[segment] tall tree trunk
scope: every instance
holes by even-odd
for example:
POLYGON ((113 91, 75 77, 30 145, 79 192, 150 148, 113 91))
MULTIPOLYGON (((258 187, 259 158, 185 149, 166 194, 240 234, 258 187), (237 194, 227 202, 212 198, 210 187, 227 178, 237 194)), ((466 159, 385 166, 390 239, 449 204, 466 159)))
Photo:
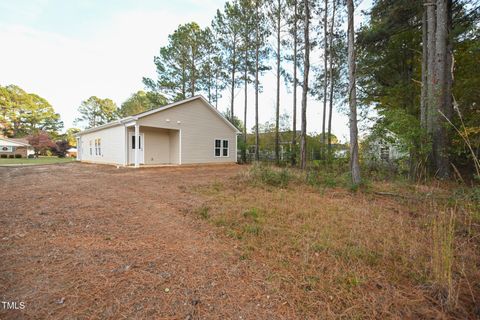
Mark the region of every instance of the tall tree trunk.
MULTIPOLYGON (((258 24, 256 24, 255 33, 255 91, 255 157, 256 161, 260 161, 259 150, 259 134, 258 120, 259 88, 259 47, 260 43, 259 36, 260 38, 258 24)), ((257 21, 259 16, 259 4, 257 0, 255 3, 257 21)))
POLYGON ((185 67, 183 65, 182 68, 182 89, 181 87, 182 93, 182 99, 185 99, 186 97, 187 88, 186 75, 185 67))
POLYGON ((215 108, 218 109, 218 86, 219 88, 218 79, 218 70, 216 70, 215 73, 215 108))
POLYGON ((321 150, 321 156, 323 159, 324 153, 326 139, 325 134, 326 121, 327 99, 328 76, 327 72, 328 60, 328 42, 327 38, 328 34, 328 0, 324 0, 324 23, 323 27, 324 31, 324 73, 323 96, 323 104, 322 127, 321 150))
MULTIPOLYGON (((420 108, 420 125, 423 130, 427 131, 428 105, 428 29, 428 25, 427 8, 429 0, 424 1, 424 9, 422 19, 422 53, 421 76, 421 85, 420 108)), ((420 152, 425 149, 426 142, 422 134, 422 139, 414 142, 413 147, 409 150, 410 154, 410 162, 409 175, 411 180, 415 181, 421 177, 424 167, 424 157, 420 152)))
POLYGON ((353 185, 357 185, 361 183, 359 160, 358 139, 357 117, 356 94, 356 68, 354 34, 354 9, 353 0, 347 0, 348 20, 348 58, 349 80, 349 105, 350 113, 349 117, 350 131, 350 165, 353 185))
POLYGON ((307 151, 306 130, 307 126, 306 113, 307 107, 308 85, 308 81, 310 65, 310 44, 309 35, 310 15, 309 0, 304 0, 304 8, 305 12, 304 21, 304 44, 305 48, 304 67, 303 82, 302 95, 301 128, 301 168, 306 170, 307 160, 307 151))
POLYGON ((452 94, 453 82, 453 55, 452 34, 451 36, 452 31, 453 7, 452 9, 453 4, 453 0, 447 0, 447 10, 448 14, 447 21, 447 33, 448 31, 447 40, 447 58, 446 73, 447 79, 446 102, 446 110, 443 110, 445 114, 450 120, 453 115, 453 98, 452 94))
POLYGON ((328 156, 330 160, 332 154, 331 137, 332 114, 333 110, 333 100, 334 90, 333 67, 333 62, 334 52, 333 48, 334 26, 335 22, 336 4, 336 0, 333 0, 332 15, 330 31, 329 40, 329 54, 330 58, 329 63, 329 80, 330 84, 329 105, 328 130, 327 138, 328 140, 328 156))
POLYGON ((209 68, 208 75, 208 100, 211 105, 212 103, 212 90, 213 80, 212 82, 213 77, 211 68, 209 68))
POLYGON ((291 164, 292 166, 296 165, 296 137, 297 131, 296 133, 297 111, 297 22, 298 14, 297 9, 298 5, 297 4, 297 0, 293 0, 294 2, 294 18, 293 35, 294 39, 293 58, 293 127, 292 137, 291 160, 291 164))
POLYGON ((435 109, 435 48, 436 19, 435 6, 435 0, 427 0, 425 4, 427 13, 427 84, 427 104, 425 112, 426 114, 426 125, 427 133, 431 136, 433 131, 435 114, 437 113, 435 109))
POLYGON ((245 50, 245 62, 244 60, 245 65, 244 74, 244 126, 243 135, 244 147, 242 150, 242 159, 243 163, 246 163, 246 158, 247 136, 247 118, 248 96, 248 47, 246 47, 245 50))
POLYGON ((437 0, 436 23, 435 54, 436 59, 435 64, 435 105, 436 109, 434 115, 434 126, 432 144, 432 148, 437 174, 440 178, 445 178, 449 176, 449 163, 447 145, 447 140, 446 121, 439 111, 445 114, 449 108, 450 97, 446 95, 452 91, 448 88, 450 83, 447 73, 451 72, 448 68, 448 39, 449 35, 448 24, 448 0, 437 0))
POLYGON ((277 63, 276 94, 276 111, 275 134, 275 159, 277 164, 279 164, 279 123, 280 101, 280 62, 281 46, 280 48, 281 38, 280 30, 281 24, 281 0, 278 0, 278 4, 277 21, 277 58, 276 65, 277 63))
POLYGON ((234 113, 234 95, 235 85, 236 61, 236 46, 234 46, 233 49, 232 66, 231 85, 231 108, 230 113, 231 121, 233 121, 234 113))
MULTIPOLYGON (((195 94, 196 79, 195 64, 193 61, 195 61, 195 56, 193 53, 192 60, 192 66, 191 83, 191 96, 193 97, 195 94)), ((193 48, 192 51, 194 51, 193 48)))
POLYGON ((421 80, 422 84, 421 85, 421 90, 420 113, 420 121, 422 129, 426 129, 427 125, 427 89, 428 83, 427 74, 428 44, 427 45, 428 39, 427 32, 428 34, 427 25, 428 27, 427 20, 427 9, 426 7, 423 14, 422 25, 422 62, 421 71, 422 75, 421 80))

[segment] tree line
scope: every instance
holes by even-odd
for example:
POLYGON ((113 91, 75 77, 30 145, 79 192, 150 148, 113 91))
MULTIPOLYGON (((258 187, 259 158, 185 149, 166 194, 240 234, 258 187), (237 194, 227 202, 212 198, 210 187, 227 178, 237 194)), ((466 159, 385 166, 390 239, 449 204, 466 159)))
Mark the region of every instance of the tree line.
MULTIPOLYGON (((332 122, 331 117, 335 103, 339 103, 345 91, 345 70, 346 54, 345 33, 342 29, 346 12, 344 4, 337 0, 326 0, 322 6, 317 2, 298 0, 233 0, 225 3, 223 9, 218 9, 209 26, 202 28, 194 22, 181 25, 169 37, 168 45, 159 49, 159 55, 154 57, 157 74, 157 79, 144 78, 143 82, 150 91, 165 94, 170 101, 177 101, 200 93, 205 95, 210 102, 217 107, 220 99, 224 94, 229 95, 228 118, 233 119, 237 116, 235 100, 237 90, 243 89, 243 143, 247 145, 247 113, 254 112, 254 119, 253 129, 256 160, 259 160, 260 133, 259 114, 259 96, 262 92, 261 78, 269 70, 275 74, 275 135, 274 150, 276 163, 280 161, 279 151, 280 139, 280 111, 283 106, 290 106, 293 117, 291 136, 292 153, 290 161, 294 166, 298 162, 301 167, 306 167, 307 159, 306 151, 307 123, 306 114, 308 97, 312 96, 323 101, 322 139, 327 151, 331 152, 331 138, 332 122), (286 102, 280 99, 282 82, 293 90, 292 101, 286 102), (321 55, 322 65, 310 66, 311 53, 321 55), (253 86, 254 95, 252 103, 247 92, 253 86), (297 107, 300 103, 301 115, 300 124, 297 119, 297 107), (298 138, 297 125, 302 129, 298 138), (301 97, 296 93, 301 89, 301 97)), ((245 152, 243 148, 242 157, 245 161, 245 152)))
POLYGON ((408 153, 411 178, 430 175, 446 178, 463 166, 468 171, 472 163, 468 159, 478 159, 480 147, 480 123, 476 106, 479 96, 478 84, 479 38, 479 7, 477 2, 469 0, 401 0, 375 0, 366 14, 366 20, 358 31, 354 30, 354 20, 359 17, 354 1, 271 0, 267 1, 233 0, 218 10, 210 25, 203 29, 195 23, 181 25, 169 38, 169 42, 154 59, 158 77, 154 79, 144 78, 145 85, 153 92, 166 93, 168 100, 178 100, 203 92, 212 104, 217 105, 222 94, 229 94, 229 118, 234 119, 236 90, 244 88, 243 140, 247 142, 247 112, 254 112, 255 157, 259 160, 259 148, 258 97, 262 90, 261 76, 269 69, 276 75, 274 159, 279 163, 280 106, 288 105, 292 113, 291 145, 295 147, 300 144, 298 152, 291 152, 291 164, 296 166, 298 153, 300 168, 306 168, 307 111, 308 97, 313 97, 322 102, 321 134, 322 156, 327 159, 331 151, 331 119, 334 106, 348 105, 350 133, 350 167, 353 183, 360 183, 360 148, 357 119, 376 114, 371 131, 381 137, 387 130, 399 137, 408 153), (281 78, 293 91, 291 102, 280 100, 281 78), (297 137, 297 92, 300 88, 300 137, 297 137), (255 95, 252 110, 247 92, 248 86, 253 86, 255 95))
POLYGON ((479 82, 480 62, 480 13, 478 1, 457 0, 391 1, 374 1, 368 16, 369 20, 358 32, 357 47, 358 52, 359 103, 362 108, 376 111, 377 115, 372 129, 373 135, 384 136, 387 131, 392 132, 400 139, 410 159, 410 177, 417 179, 429 175, 435 175, 442 178, 460 174, 472 177, 473 171, 478 175, 478 159, 480 155, 480 115, 477 110, 480 99, 479 82))
MULTIPOLYGON (((321 102, 321 132, 318 136, 321 159, 332 159, 332 114, 335 107, 349 114, 350 140, 350 169, 354 184, 361 183, 360 162, 362 144, 359 140, 357 118, 375 120, 370 128, 371 136, 385 137, 388 131, 398 136, 408 154, 411 178, 434 174, 445 179, 454 172, 471 169, 471 159, 478 159, 480 147, 480 122, 477 104, 479 99, 479 6, 474 0, 451 0, 376 0, 369 9, 359 30, 354 30, 354 20, 359 17, 354 1, 346 0, 233 0, 218 9, 209 26, 202 28, 195 22, 180 25, 168 38, 168 42, 154 58, 157 77, 142 79, 147 91, 136 92, 118 108, 112 100, 93 96, 82 102, 76 124, 83 127, 97 126, 118 118, 138 113, 202 93, 218 109, 221 97, 228 96, 228 110, 225 115, 243 131, 242 158, 245 162, 248 130, 251 126, 256 160, 260 160, 261 130, 266 127, 259 123, 259 98, 265 85, 262 81, 267 71, 275 75, 275 102, 274 125, 268 126, 273 133, 275 162, 280 163, 280 137, 285 140, 285 128, 281 123, 281 108, 288 109, 292 116, 290 130, 290 164, 307 168, 307 120, 308 100, 313 98, 321 102), (243 90, 243 120, 236 112, 236 95, 243 90), (281 100, 282 81, 291 90, 291 100, 281 100), (246 116, 254 113, 254 124, 248 124, 246 116), (255 93, 252 100, 248 93, 251 87, 255 93)), ((18 112, 19 98, 2 98, 1 126, 6 135, 20 135, 33 128, 59 125, 59 117, 53 113, 46 122, 35 120, 34 113, 18 112)), ((45 101, 30 95, 26 106, 43 106, 46 114, 52 113, 45 101)), ((1 89, 13 97, 15 88, 1 89)))

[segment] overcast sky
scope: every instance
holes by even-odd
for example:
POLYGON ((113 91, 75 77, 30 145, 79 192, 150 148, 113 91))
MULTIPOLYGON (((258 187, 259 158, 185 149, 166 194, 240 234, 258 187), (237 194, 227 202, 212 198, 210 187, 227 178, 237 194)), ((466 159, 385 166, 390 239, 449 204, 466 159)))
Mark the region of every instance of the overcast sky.
MULTIPOLYGON (((160 47, 167 43, 168 37, 180 24, 195 21, 203 27, 209 25, 217 9, 223 7, 225 1, 217 0, 76 0, 0 0, 0 37, 2 44, 0 51, 0 85, 16 84, 29 92, 36 93, 47 99, 61 116, 66 128, 71 127, 81 101, 93 95, 114 100, 119 105, 136 91, 145 89, 142 82, 144 76, 155 77, 153 58, 158 52, 160 47)), ((271 70, 262 78, 264 90, 260 98, 260 122, 271 121, 274 115, 275 97, 275 76, 271 70)), ((321 103, 310 99, 308 106, 308 132, 321 132, 321 103)), ((343 142, 348 138, 348 118, 336 111, 333 116, 333 131, 343 142)), ((292 104, 291 92, 282 86, 282 99, 281 112, 291 114, 292 104)), ((237 89, 235 115, 243 119, 243 90, 237 89)), ((250 91, 249 117, 247 121, 247 128, 251 128, 254 120, 253 106, 254 92, 252 87, 250 91)), ((229 93, 225 92, 218 109, 225 110, 229 107, 229 93)))

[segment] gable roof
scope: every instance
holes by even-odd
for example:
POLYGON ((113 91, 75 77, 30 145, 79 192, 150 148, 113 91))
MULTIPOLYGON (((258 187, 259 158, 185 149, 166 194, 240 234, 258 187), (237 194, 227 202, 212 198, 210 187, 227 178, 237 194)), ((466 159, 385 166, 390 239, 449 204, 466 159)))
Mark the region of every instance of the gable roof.
POLYGON ((29 147, 31 146, 26 139, 18 138, 10 138, 0 137, 0 145, 7 146, 12 146, 29 147))
POLYGON ((198 99, 200 100, 208 107, 219 117, 233 130, 237 133, 241 132, 227 119, 212 105, 201 95, 197 95, 192 97, 176 102, 154 109, 113 121, 106 124, 91 128, 80 132, 75 135, 78 136, 87 133, 93 132, 111 127, 120 125, 124 124, 128 122, 135 121, 141 118, 175 107, 198 99))

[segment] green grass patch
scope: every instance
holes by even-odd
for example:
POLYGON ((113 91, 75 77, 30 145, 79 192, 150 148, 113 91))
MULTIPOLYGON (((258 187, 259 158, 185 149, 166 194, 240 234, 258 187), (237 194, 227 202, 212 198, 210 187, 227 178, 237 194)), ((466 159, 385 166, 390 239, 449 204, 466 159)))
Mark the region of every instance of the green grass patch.
POLYGON ((258 236, 261 232, 261 228, 259 225, 255 224, 248 224, 243 227, 244 234, 245 233, 250 234, 256 236, 258 236))
POLYGON ((198 213, 199 217, 205 220, 208 220, 210 217, 209 211, 209 207, 203 206, 197 210, 197 215, 198 213))
POLYGON ((272 166, 268 165, 258 164, 254 164, 250 170, 250 174, 253 181, 272 186, 277 187, 286 187, 292 179, 293 177, 289 170, 286 168, 276 168, 272 166))
POLYGON ((255 208, 251 208, 243 212, 244 219, 245 218, 251 220, 258 223, 259 221, 260 223, 261 216, 261 212, 259 209, 255 208))
POLYGON ((38 157, 40 158, 35 158, 31 159, 27 158, 13 158, 15 159, 7 158, 8 159, 1 158, 0 161, 0 166, 7 165, 5 166, 22 165, 41 165, 48 164, 67 163, 75 161, 75 158, 71 158, 67 157, 66 158, 52 157, 38 157))
POLYGON ((348 243, 341 247, 333 250, 333 255, 343 260, 348 263, 353 263, 351 262, 358 261, 364 263, 367 265, 374 267, 378 265, 382 257, 380 253, 369 249, 362 246, 348 243))

